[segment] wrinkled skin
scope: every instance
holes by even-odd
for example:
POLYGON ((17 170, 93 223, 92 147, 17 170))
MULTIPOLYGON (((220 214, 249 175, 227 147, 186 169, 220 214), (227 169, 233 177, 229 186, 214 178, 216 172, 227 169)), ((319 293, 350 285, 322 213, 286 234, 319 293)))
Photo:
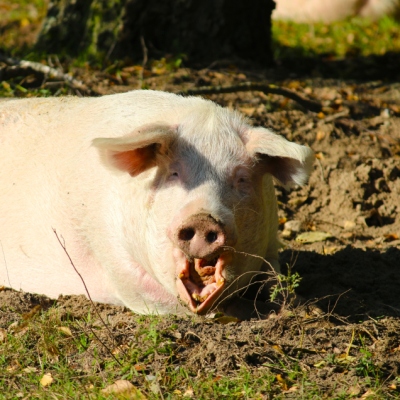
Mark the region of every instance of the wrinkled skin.
POLYGON ((54 234, 55 228, 76 268, 82 276, 93 300, 124 305, 139 313, 205 313, 214 307, 236 304, 235 293, 247 285, 258 271, 278 270, 277 209, 272 176, 286 184, 303 184, 307 179, 314 159, 310 148, 291 143, 263 128, 252 128, 240 114, 199 98, 184 98, 162 92, 135 91, 99 98, 61 98, 0 101, 0 201, 0 240, 4 256, 0 258, 0 284, 53 297, 63 294, 86 294, 84 286, 54 234))

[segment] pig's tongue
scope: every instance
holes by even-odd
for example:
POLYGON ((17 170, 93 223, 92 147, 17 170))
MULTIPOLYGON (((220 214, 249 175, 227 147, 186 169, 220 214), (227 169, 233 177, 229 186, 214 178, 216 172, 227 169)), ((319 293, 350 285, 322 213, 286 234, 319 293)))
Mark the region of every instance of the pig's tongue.
POLYGON ((178 276, 178 289, 180 297, 185 301, 193 312, 200 314, 204 314, 212 305, 215 300, 220 294, 224 288, 225 280, 221 274, 226 265, 228 256, 225 253, 210 260, 202 259, 193 259, 193 261, 188 261, 186 258, 183 266, 182 263, 178 276))

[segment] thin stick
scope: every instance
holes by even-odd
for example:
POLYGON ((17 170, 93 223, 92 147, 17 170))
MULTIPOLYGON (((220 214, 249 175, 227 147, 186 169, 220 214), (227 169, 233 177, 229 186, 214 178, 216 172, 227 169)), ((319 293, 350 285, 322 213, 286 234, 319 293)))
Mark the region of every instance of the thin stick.
POLYGON ((40 63, 31 61, 24 60, 20 60, 2 55, 0 53, 0 60, 6 64, 12 67, 17 67, 28 70, 29 69, 43 74, 47 76, 61 80, 72 88, 77 90, 81 90, 91 95, 100 95, 92 89, 88 88, 83 82, 79 80, 74 78, 68 74, 62 72, 56 69, 40 63))
POLYGON ((245 91, 260 91, 266 94, 276 94, 284 96, 293 100, 307 109, 314 112, 319 112, 322 110, 322 106, 319 102, 305 98, 305 97, 291 90, 271 84, 266 84, 251 82, 247 82, 236 85, 228 86, 206 86, 193 89, 189 89, 178 92, 177 94, 186 95, 214 94, 231 93, 245 91))
MULTIPOLYGON (((113 341, 115 344, 115 338, 108 326, 103 319, 100 314, 94 302, 91 297, 88 289, 84 280, 82 276, 77 269, 72 260, 65 246, 65 245, 60 239, 55 229, 53 228, 52 228, 55 235, 59 243, 63 249, 75 271, 81 280, 84 286, 87 295, 97 315, 108 332, 110 337, 113 341)), ((96 334, 94 334, 95 336, 100 342, 107 350, 111 354, 115 361, 117 361, 120 366, 122 366, 122 365, 117 359, 108 347, 98 338, 96 334)), ((124 353, 124 351, 121 346, 121 349, 124 353)))
POLYGON ((3 246, 1 240, 0 243, 3 255, 4 262, 6 270, 8 282, 9 284, 10 289, 12 286, 10 281, 8 268, 6 260, 3 246))

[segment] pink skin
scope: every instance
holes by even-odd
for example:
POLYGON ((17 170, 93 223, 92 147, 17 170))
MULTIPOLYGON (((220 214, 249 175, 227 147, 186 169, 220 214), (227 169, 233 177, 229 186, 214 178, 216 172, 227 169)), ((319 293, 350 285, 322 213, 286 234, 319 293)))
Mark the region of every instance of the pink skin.
POLYGON ((271 266, 279 272, 277 231, 278 223, 273 177, 288 185, 305 183, 312 168, 313 154, 309 148, 290 142, 265 128, 253 127, 240 114, 200 98, 186 98, 168 93, 147 90, 94 98, 42 98, 0 101, 0 241, 3 254, 0 258, 0 285, 56 297, 60 294, 86 294, 84 287, 54 235, 53 227, 62 239, 72 260, 86 282, 93 301, 122 304, 139 313, 204 313, 216 306, 223 306, 259 272, 271 266))

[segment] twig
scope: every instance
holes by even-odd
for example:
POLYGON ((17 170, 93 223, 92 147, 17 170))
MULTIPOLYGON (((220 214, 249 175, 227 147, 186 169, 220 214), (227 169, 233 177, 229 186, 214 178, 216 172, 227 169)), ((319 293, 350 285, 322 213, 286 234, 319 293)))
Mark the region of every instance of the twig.
POLYGON ((231 93, 245 91, 260 91, 266 94, 276 94, 284 96, 295 101, 302 106, 311 111, 315 112, 319 112, 322 110, 322 106, 319 102, 305 98, 305 97, 291 90, 271 84, 266 84, 251 82, 247 82, 236 85, 228 86, 207 86, 191 89, 184 90, 177 93, 178 94, 189 96, 190 95, 213 94, 231 93))
MULTIPOLYGON (((104 326, 108 332, 111 339, 115 342, 115 340, 114 336, 108 326, 103 319, 100 314, 93 300, 92 299, 88 289, 84 280, 82 276, 77 269, 72 260, 65 246, 65 245, 60 239, 55 229, 53 227, 53 231, 59 243, 63 249, 75 271, 81 280, 84 286, 87 295, 92 305, 95 312, 104 326)), ((122 365, 114 355, 110 349, 95 335, 96 337, 99 341, 109 352, 117 363, 121 366, 123 366, 122 365)), ((124 352, 122 348, 121 348, 123 352, 124 352)))
POLYGON ((7 277, 9 286, 11 288, 12 286, 10 280, 8 268, 5 255, 3 246, 1 241, 0 240, 0 245, 2 250, 4 262, 6 270, 7 277))
POLYGON ((146 65, 148 61, 148 51, 143 35, 140 36, 140 41, 142 49, 143 54, 142 69, 139 76, 140 88, 139 86, 140 90, 143 86, 144 72, 146 65))
POLYGON ((13 67, 17 67, 28 70, 29 69, 43 74, 52 78, 61 80, 74 89, 83 91, 91 95, 98 95, 100 94, 90 88, 81 81, 72 77, 68 74, 62 72, 56 69, 40 63, 31 61, 24 60, 20 60, 2 55, 0 53, 0 60, 9 66, 13 67))

